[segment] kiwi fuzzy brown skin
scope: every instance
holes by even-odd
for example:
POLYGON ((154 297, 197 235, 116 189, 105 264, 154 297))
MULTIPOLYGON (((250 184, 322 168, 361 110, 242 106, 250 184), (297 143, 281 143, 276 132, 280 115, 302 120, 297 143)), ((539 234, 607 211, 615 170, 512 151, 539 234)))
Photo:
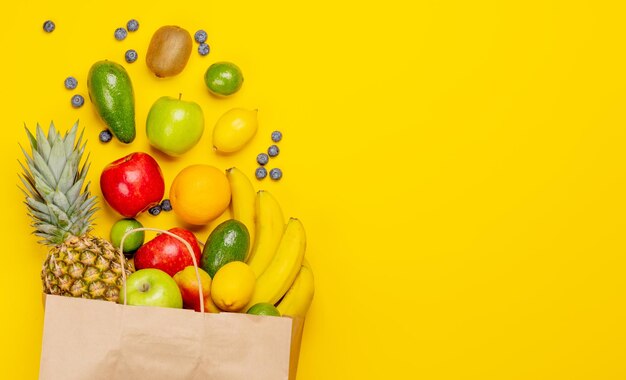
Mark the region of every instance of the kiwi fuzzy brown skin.
POLYGON ((146 56, 146 63, 149 69, 158 77, 162 78, 176 75, 183 71, 190 57, 192 49, 192 37, 188 31, 178 26, 163 26, 156 31, 152 37, 146 56))

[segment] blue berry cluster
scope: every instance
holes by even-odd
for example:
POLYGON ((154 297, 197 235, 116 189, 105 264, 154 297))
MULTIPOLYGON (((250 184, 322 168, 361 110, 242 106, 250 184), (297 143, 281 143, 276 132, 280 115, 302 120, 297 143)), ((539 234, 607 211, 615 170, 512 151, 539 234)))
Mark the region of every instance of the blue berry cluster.
MULTIPOLYGON (((273 144, 267 149, 267 153, 261 153, 257 155, 256 161, 260 166, 255 171, 255 177, 259 180, 261 180, 268 176, 268 171, 264 166, 269 163, 270 158, 273 158, 279 155, 280 151, 279 147, 275 144, 273 144)), ((283 175, 281 168, 274 168, 269 171, 269 176, 272 180, 277 181, 281 179, 283 175)), ((276 143, 282 140, 282 133, 279 131, 273 131, 271 135, 271 140, 276 143)))
MULTIPOLYGON (((66 89, 71 90, 73 90, 77 88, 78 82, 76 78, 72 76, 68 76, 64 81, 64 85, 66 89)), ((80 108, 84 103, 84 97, 81 95, 73 95, 71 99, 71 105, 75 108, 80 108)))
POLYGON ((162 211, 167 212, 171 211, 172 207, 171 203, 169 199, 165 199, 159 204, 154 206, 148 210, 149 214, 155 216, 159 215, 162 211))
MULTIPOLYGON (((126 28, 121 27, 116 29, 114 33, 114 36, 116 40, 120 41, 124 40, 127 36, 129 32, 136 32, 139 28, 139 23, 136 19, 132 19, 127 22, 126 28)), ((127 63, 132 63, 136 61, 138 57, 137 51, 133 49, 130 49, 125 52, 124 58, 127 63)))
POLYGON ((208 55, 210 51, 210 47, 206 42, 208 37, 207 32, 201 29, 197 31, 196 31, 194 35, 194 38, 195 42, 199 44, 198 49, 197 48, 199 55, 204 56, 208 55))
POLYGON ((126 27, 126 28, 121 27, 116 29, 114 32, 114 36, 116 40, 120 41, 124 40, 127 36, 129 31, 130 32, 134 32, 138 30, 139 28, 139 23, 136 19, 132 19, 127 22, 126 27))

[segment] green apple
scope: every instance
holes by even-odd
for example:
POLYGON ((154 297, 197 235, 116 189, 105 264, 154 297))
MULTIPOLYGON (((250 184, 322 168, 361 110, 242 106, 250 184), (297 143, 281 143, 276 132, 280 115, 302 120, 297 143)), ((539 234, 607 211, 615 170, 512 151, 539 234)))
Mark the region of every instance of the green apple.
POLYGON ((204 118, 202 108, 195 102, 165 96, 158 99, 152 106, 149 112, 146 123, 146 131, 149 143, 157 149, 171 156, 178 156, 188 151, 198 143, 204 131, 204 118))
POLYGON ((126 294, 122 291, 120 295, 120 303, 124 303, 126 297, 128 305, 132 305, 153 306, 175 308, 182 308, 183 304, 181 293, 175 280, 165 272, 158 269, 151 268, 138 270, 127 277, 127 287, 126 294))

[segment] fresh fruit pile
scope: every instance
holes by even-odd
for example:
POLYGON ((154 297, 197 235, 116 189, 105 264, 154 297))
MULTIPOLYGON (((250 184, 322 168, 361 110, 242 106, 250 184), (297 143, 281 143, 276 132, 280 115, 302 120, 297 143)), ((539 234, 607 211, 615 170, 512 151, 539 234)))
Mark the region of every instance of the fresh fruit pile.
MULTIPOLYGON (((48 294, 98 299, 137 305, 183 308, 214 313, 225 311, 262 315, 304 317, 313 298, 314 288, 311 267, 305 259, 306 237, 303 225, 298 218, 285 219, 279 202, 266 190, 256 190, 249 177, 236 167, 222 169, 203 162, 190 163, 173 178, 167 198, 163 173, 156 158, 139 150, 113 161, 102 169, 99 183, 106 205, 123 217, 112 225, 109 240, 89 235, 96 210, 96 197, 91 196, 86 178, 90 163, 82 160, 86 145, 76 123, 64 136, 51 124, 47 135, 38 124, 34 133, 27 129, 31 152, 24 151, 21 180, 34 231, 50 249, 42 270, 43 291, 48 294), (146 242, 142 224, 135 218, 144 211, 157 216, 161 211, 173 211, 184 224, 204 226, 225 215, 229 218, 215 227, 203 245, 190 229, 169 226, 154 238, 146 242)), ((106 129, 98 135, 103 143, 115 138, 125 144, 132 144, 136 136, 135 98, 131 78, 123 66, 111 60, 95 62, 89 70, 87 85, 90 101, 106 129)), ((200 141, 204 133, 204 114, 196 102, 163 96, 153 104, 146 118, 146 135, 151 146, 168 155, 180 158, 200 141)), ((183 71, 190 57, 193 39, 188 31, 178 26, 163 26, 154 33, 146 54, 146 67, 158 78, 175 76, 183 71)), ((212 139, 215 150, 222 154, 235 154, 253 139, 258 129, 257 110, 233 108, 222 115, 214 124, 212 139)), ((244 84, 242 70, 232 62, 217 62, 209 66, 203 79, 211 95, 217 100, 236 94, 244 84)), ((264 165, 279 154, 280 130, 271 133, 272 145, 255 159, 259 165, 254 177, 261 179, 268 175, 264 165)), ((125 27, 114 30, 114 38, 121 41, 139 28, 138 20, 131 19, 125 27)), ((194 35, 200 56, 208 54, 207 33, 199 29, 194 35)), ((78 84, 73 76, 65 79, 65 88, 74 90, 78 84)), ((268 174, 275 181, 282 177, 281 169, 273 167, 268 174)), ((135 50, 127 50, 126 60, 129 64, 138 58, 135 50)), ((82 107, 84 99, 78 94, 71 102, 74 107, 82 107)), ((48 32, 54 31, 54 24, 47 22, 43 29, 48 32)))
MULTIPOLYGON (((134 264, 136 271, 127 278, 128 296, 125 301, 131 305, 160 306, 178 308, 182 307, 200 311, 200 293, 205 311, 215 313, 222 311, 267 315, 284 315, 304 317, 313 298, 314 288, 310 267, 304 260, 306 237, 302 222, 292 217, 286 224, 280 205, 268 191, 262 190, 256 192, 249 178, 237 168, 230 168, 223 172, 214 167, 206 165, 194 165, 182 170, 173 183, 170 193, 174 206, 185 221, 195 224, 206 224, 220 216, 229 208, 233 217, 217 225, 209 235, 201 249, 197 239, 191 231, 180 227, 171 228, 168 232, 182 238, 192 249, 192 255, 183 242, 168 234, 161 234, 143 244, 143 235, 137 235, 142 226, 134 219, 122 219, 113 226, 110 238, 122 247, 120 235, 127 234, 123 244, 124 253, 134 252, 134 264), (194 262, 199 267, 197 276, 194 262), (172 286, 172 278, 178 287, 172 286), (212 192, 214 196, 203 196, 212 192), (199 291, 198 279, 202 285, 199 291)), ((133 205, 146 204, 146 199, 136 199, 133 205)))

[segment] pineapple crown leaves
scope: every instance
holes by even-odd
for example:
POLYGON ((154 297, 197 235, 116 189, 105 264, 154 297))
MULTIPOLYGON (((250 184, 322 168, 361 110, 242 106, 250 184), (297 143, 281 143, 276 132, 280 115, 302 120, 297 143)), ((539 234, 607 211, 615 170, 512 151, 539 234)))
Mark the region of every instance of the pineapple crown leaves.
POLYGON ((34 134, 25 126, 31 149, 31 155, 20 145, 25 158, 25 164, 19 162, 23 172, 19 177, 22 183, 29 214, 33 220, 34 234, 42 238, 41 243, 53 245, 62 244, 69 236, 82 236, 90 231, 94 214, 97 210, 95 196, 90 196, 89 181, 81 192, 90 166, 88 154, 80 169, 79 167, 86 145, 83 141, 83 130, 77 138, 78 122, 66 133, 63 137, 51 122, 47 137, 38 123, 34 134))

